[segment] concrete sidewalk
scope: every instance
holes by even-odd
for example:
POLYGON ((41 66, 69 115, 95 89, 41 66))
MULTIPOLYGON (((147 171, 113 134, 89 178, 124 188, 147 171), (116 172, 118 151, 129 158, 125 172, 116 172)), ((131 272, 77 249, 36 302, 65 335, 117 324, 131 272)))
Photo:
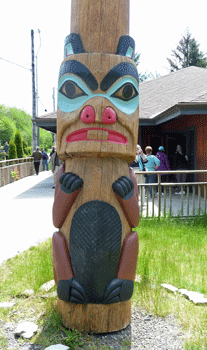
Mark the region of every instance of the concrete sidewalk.
POLYGON ((11 184, 9 184, 0 188, 0 237, 1 241, 0 248, 0 264, 4 261, 27 249, 32 246, 37 244, 52 236, 52 235, 56 230, 52 223, 52 208, 54 195, 53 182, 53 176, 51 171, 39 172, 39 176, 35 175, 24 178, 11 184))

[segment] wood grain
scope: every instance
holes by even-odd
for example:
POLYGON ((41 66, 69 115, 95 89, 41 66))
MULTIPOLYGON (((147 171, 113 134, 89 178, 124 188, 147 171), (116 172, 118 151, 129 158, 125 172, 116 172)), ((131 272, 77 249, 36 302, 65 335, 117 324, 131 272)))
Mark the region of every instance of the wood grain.
POLYGON ((129 0, 118 0, 114 1, 108 0, 71 0, 71 33, 75 33, 80 34, 85 52, 90 53, 96 52, 102 53, 115 54, 116 52, 119 39, 122 35, 129 35, 129 0))
POLYGON ((129 300, 121 303, 109 304, 105 305, 99 304, 75 304, 62 301, 58 299, 57 306, 63 317, 63 320, 65 327, 72 329, 74 328, 80 331, 90 332, 95 333, 107 333, 117 331, 127 327, 130 322, 131 316, 131 301, 129 300))

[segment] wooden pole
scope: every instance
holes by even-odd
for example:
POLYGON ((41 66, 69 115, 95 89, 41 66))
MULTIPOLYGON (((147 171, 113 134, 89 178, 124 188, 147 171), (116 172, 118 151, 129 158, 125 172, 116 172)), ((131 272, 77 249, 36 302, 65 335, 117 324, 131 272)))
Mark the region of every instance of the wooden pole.
POLYGON ((33 151, 36 150, 37 143, 36 128, 35 117, 36 119, 36 101, 35 82, 35 72, 34 53, 34 32, 35 31, 31 30, 31 54, 32 76, 32 147, 33 151))
POLYGON ((117 47, 120 36, 129 34, 129 0, 108 0, 102 1, 98 0, 71 0, 71 33, 75 33, 80 35, 84 46, 85 52, 90 53, 102 53, 115 54, 117 47))

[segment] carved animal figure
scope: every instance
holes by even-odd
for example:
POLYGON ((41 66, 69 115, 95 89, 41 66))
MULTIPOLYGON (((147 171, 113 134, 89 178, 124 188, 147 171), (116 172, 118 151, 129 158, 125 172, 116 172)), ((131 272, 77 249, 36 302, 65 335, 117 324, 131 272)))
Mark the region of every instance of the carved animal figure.
POLYGON ((138 110, 139 98, 138 75, 136 67, 131 58, 134 48, 134 42, 128 35, 120 38, 116 54, 85 53, 80 36, 76 34, 71 34, 66 38, 65 47, 65 58, 60 68, 58 89, 57 144, 58 155, 65 163, 60 169, 57 180, 53 210, 53 218, 54 226, 60 230, 53 235, 53 263, 55 280, 57 284, 57 291, 59 299, 67 302, 79 304, 108 304, 122 302, 130 299, 132 295, 138 254, 138 234, 131 229, 137 226, 139 221, 138 193, 136 179, 132 169, 128 165, 134 160, 136 152, 138 128, 138 110))

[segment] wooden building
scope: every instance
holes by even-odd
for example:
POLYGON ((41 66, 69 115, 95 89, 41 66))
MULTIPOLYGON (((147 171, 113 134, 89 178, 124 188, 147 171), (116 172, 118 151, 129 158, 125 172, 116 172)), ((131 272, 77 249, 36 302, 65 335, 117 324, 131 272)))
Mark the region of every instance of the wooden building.
MULTIPOLYGON (((181 145, 183 150, 188 156, 190 169, 194 170, 207 169, 207 69, 192 66, 152 80, 140 83, 139 133, 139 142, 143 149, 148 145, 152 146, 153 150, 153 154, 156 154, 158 147, 163 145, 170 160, 171 166, 177 143, 181 145)), ((39 127, 56 133, 56 111, 36 118, 36 122, 39 127)), ((199 181, 204 180, 204 176, 199 176, 199 181)))

